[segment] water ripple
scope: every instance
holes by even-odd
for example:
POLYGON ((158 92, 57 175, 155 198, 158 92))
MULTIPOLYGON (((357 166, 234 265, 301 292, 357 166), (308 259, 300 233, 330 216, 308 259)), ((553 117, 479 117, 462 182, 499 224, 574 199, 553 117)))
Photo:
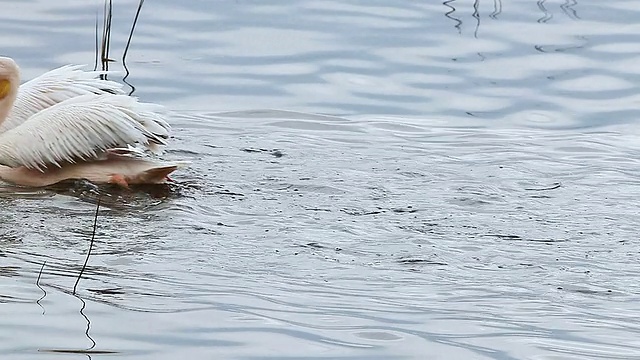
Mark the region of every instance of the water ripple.
MULTIPOLYGON (((575 1, 526 3, 478 2, 407 3, 309 0, 274 4, 160 1, 146 4, 129 53, 130 80, 143 100, 164 103, 173 110, 174 137, 166 158, 192 160, 193 166, 175 175, 176 185, 124 191, 79 183, 39 190, 0 186, 0 304, 0 351, 9 359, 77 355, 98 357, 103 353, 138 359, 204 358, 275 359, 286 357, 361 359, 420 359, 428 352, 443 358, 510 359, 534 358, 627 359, 640 352, 637 338, 640 253, 636 250, 640 175, 635 82, 638 78, 637 5, 624 0, 593 4, 575 1), (97 189, 103 194, 94 250, 75 297, 71 292, 89 246, 97 189)), ((20 61, 25 79, 63 63, 92 63, 95 6, 80 1, 45 2, 19 3, 0 14, 3 50, 20 61)), ((136 1, 118 1, 113 31, 113 53, 122 49, 136 1)))

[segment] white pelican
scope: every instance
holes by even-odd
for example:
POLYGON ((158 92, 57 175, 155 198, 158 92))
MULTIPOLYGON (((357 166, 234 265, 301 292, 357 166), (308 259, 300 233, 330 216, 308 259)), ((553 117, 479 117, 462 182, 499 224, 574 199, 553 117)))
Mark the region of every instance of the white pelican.
POLYGON ((111 183, 126 187, 130 184, 159 183, 166 181, 170 173, 182 166, 185 162, 160 163, 143 158, 143 152, 135 147, 142 147, 153 151, 168 138, 170 128, 159 106, 138 102, 136 98, 125 95, 120 84, 114 82, 96 79, 102 72, 80 70, 79 66, 64 66, 46 73, 20 86, 19 66, 10 58, 0 56, 0 180, 17 185, 38 187, 50 185, 68 179, 85 179, 95 183, 111 183))

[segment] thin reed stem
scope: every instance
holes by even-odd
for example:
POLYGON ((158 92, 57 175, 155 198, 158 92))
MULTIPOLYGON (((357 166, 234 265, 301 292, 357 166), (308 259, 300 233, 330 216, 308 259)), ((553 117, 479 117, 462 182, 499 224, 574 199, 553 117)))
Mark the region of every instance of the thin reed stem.
POLYGON ((74 285, 73 290, 73 295, 75 295, 78 284, 87 266, 89 258, 91 254, 94 243, 95 236, 97 228, 97 222, 100 205, 101 197, 99 194, 98 196, 95 213, 93 226, 90 243, 89 249, 82 268, 74 285))

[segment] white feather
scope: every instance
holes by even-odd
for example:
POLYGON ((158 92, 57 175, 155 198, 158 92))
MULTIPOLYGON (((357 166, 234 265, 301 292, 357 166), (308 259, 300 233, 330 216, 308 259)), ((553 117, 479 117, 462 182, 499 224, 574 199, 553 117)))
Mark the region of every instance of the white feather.
POLYGON ((60 163, 97 159, 105 151, 112 148, 140 145, 151 148, 155 145, 164 145, 169 133, 170 128, 162 113, 158 112, 158 105, 139 103, 136 98, 123 95, 104 94, 100 95, 91 93, 77 96, 46 108, 31 116, 19 126, 0 134, 0 163, 12 167, 25 166, 29 168, 42 170, 51 165, 60 166, 60 163))
POLYGON ((80 65, 66 65, 50 71, 39 76, 23 84, 19 88, 15 102, 7 118, 0 126, 0 134, 22 124, 33 115, 49 107, 75 97, 88 94, 124 94, 121 84, 111 81, 98 79, 101 75, 110 73, 103 71, 84 71, 80 65))

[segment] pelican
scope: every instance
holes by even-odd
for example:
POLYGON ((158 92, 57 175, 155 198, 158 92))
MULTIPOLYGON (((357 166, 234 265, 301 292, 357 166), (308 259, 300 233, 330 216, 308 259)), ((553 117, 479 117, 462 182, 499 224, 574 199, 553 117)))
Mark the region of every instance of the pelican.
POLYGON ((12 58, 0 57, 0 180, 17 185, 31 187, 48 186, 68 179, 84 179, 97 184, 109 183, 127 187, 131 184, 161 183, 171 179, 167 176, 178 168, 185 166, 186 162, 157 162, 146 157, 145 149, 155 153, 168 140, 170 127, 160 105, 139 102, 136 98, 124 94, 121 84, 111 81, 98 79, 101 71, 83 71, 80 66, 64 66, 50 71, 21 85, 19 68, 12 58))

